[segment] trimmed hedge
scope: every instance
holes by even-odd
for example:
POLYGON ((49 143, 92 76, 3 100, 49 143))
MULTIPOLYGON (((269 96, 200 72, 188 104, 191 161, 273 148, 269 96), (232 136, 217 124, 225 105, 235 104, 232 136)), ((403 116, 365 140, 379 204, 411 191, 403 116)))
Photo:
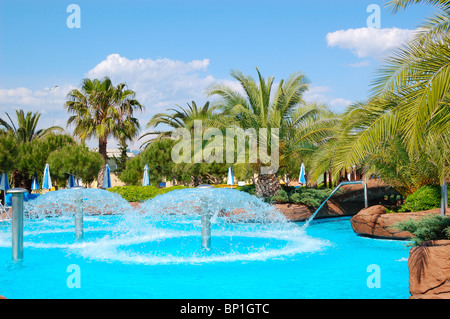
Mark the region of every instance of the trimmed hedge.
POLYGON ((119 194, 126 200, 130 202, 138 202, 147 200, 153 198, 158 195, 167 193, 173 190, 188 188, 184 186, 175 186, 164 188, 158 188, 154 186, 117 186, 108 189, 108 191, 119 194))

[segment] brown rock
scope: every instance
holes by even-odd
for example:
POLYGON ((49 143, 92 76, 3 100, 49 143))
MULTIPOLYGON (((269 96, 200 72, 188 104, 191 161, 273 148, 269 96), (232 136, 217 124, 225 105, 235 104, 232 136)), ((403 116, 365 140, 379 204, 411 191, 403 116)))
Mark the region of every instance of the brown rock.
POLYGON ((139 202, 129 202, 130 205, 135 209, 139 209, 141 207, 141 203, 139 202))
MULTIPOLYGON (((320 210, 315 217, 315 219, 328 218, 346 216, 354 216, 360 211, 364 204, 357 202, 350 202, 342 203, 337 200, 330 199, 323 206, 320 210)), ((274 204, 274 207, 279 211, 284 214, 287 219, 294 222, 298 222, 307 220, 314 213, 316 209, 309 207, 305 205, 288 203, 282 204, 274 204)))
POLYGON ((450 299, 450 240, 438 240, 436 241, 428 241, 423 243, 419 246, 411 249, 408 261, 409 271, 409 286, 411 299, 450 299))
POLYGON ((375 205, 362 210, 356 215, 351 218, 351 224, 355 233, 362 235, 379 238, 408 239, 415 236, 407 231, 402 231, 393 227, 398 223, 410 219, 418 219, 430 213, 438 214, 440 209, 435 209, 421 212, 407 213, 400 213, 386 214, 385 207, 381 205, 375 205))
POLYGON ((362 235, 369 235, 373 236, 377 221, 382 214, 385 214, 385 207, 380 205, 376 205, 363 209, 356 215, 351 218, 351 224, 353 229, 355 233, 362 235))
POLYGON ((275 204, 274 207, 279 211, 289 220, 294 222, 303 221, 307 220, 314 212, 314 210, 312 210, 306 206, 305 205, 291 204, 275 204))

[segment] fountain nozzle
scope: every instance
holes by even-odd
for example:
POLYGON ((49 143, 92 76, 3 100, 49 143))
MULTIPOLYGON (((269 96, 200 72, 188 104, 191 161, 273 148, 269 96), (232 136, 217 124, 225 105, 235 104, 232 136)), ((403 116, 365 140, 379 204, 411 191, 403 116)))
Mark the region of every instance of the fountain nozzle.
MULTIPOLYGON (((203 248, 209 250, 211 247, 211 214, 209 210, 208 205, 207 198, 204 198, 202 202, 201 221, 201 243, 203 248)), ((197 188, 204 189, 212 189, 215 187, 214 186, 207 184, 204 184, 197 186, 197 188)))

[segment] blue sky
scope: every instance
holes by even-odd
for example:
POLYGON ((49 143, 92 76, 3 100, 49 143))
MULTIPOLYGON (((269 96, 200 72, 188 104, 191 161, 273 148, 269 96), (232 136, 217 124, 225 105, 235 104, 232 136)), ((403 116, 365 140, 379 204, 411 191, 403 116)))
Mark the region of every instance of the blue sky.
POLYGON ((278 80, 294 72, 303 72, 311 80, 311 91, 305 97, 311 101, 326 103, 337 112, 343 111, 350 102, 367 99, 371 81, 383 55, 403 41, 431 11, 429 7, 414 6, 401 13, 393 15, 385 10, 383 0, 324 0, 306 1, 226 0, 93 1, 63 0, 45 1, 6 1, 0 0, 0 117, 16 108, 42 112, 42 125, 51 125, 53 112, 56 125, 64 126, 68 115, 63 109, 66 94, 71 89, 77 87, 84 77, 101 77, 108 74, 114 82, 126 82, 147 108, 140 116, 143 127, 152 115, 176 104, 184 104, 193 100, 200 102, 207 101, 203 91, 209 84, 218 82, 233 85, 229 73, 233 68, 256 77, 256 67, 266 76, 273 75, 278 80), (372 14, 365 11, 369 4, 378 4, 381 8, 381 29, 367 31, 367 18, 372 14), (80 7, 81 28, 67 28, 66 21, 70 14, 65 10, 72 2, 80 7), (45 89, 57 84, 54 109, 50 91, 45 89))

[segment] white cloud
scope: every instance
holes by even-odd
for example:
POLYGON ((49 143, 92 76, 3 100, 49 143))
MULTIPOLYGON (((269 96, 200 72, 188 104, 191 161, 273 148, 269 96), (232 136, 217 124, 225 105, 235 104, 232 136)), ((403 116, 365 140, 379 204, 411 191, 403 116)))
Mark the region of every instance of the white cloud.
MULTIPOLYGON (((91 78, 102 78, 109 75, 114 84, 123 82, 136 92, 136 97, 146 108, 145 113, 135 114, 140 120, 143 129, 149 120, 156 112, 164 112, 168 108, 178 105, 184 106, 193 100, 202 105, 207 99, 204 93, 205 89, 215 82, 222 82, 228 84, 232 82, 227 80, 217 80, 208 73, 209 59, 186 61, 173 60, 166 58, 153 60, 149 58, 145 59, 129 59, 118 54, 111 54, 101 61, 92 69, 87 71, 85 76, 91 78)), ((44 88, 36 90, 21 87, 9 89, 0 88, 0 117, 4 118, 4 111, 14 116, 14 110, 19 108, 25 111, 41 112, 40 127, 46 127, 51 126, 53 122, 52 117, 54 117, 54 124, 65 128, 69 115, 64 108, 67 92, 79 86, 70 84, 61 85, 54 91, 54 109, 53 105, 53 96, 50 90, 44 88)), ((110 147, 116 147, 114 142, 110 147)), ((137 142, 137 147, 142 142, 137 142)), ((93 147, 96 141, 92 141, 93 147)), ((69 131, 73 130, 70 126, 69 131)))
POLYGON ((363 28, 342 30, 331 32, 326 35, 326 40, 329 47, 338 47, 342 49, 347 49, 360 58, 371 57, 378 59, 394 48, 397 48, 411 39, 416 30, 402 29, 397 28, 383 28, 379 29, 373 28, 363 28))
POLYGON ((349 100, 341 98, 334 98, 329 101, 329 105, 332 110, 341 112, 341 111, 345 110, 348 106, 352 104, 353 102, 349 100))
POLYGON ((304 93, 304 97, 306 101, 313 101, 319 103, 326 103, 327 98, 325 97, 324 93, 329 92, 330 88, 326 86, 317 86, 311 85, 308 91, 304 93))
MULTIPOLYGON (((139 119, 144 132, 146 123, 156 112, 164 112, 169 108, 179 105, 184 106, 194 100, 200 105, 216 98, 209 98, 203 93, 211 84, 218 83, 229 86, 243 93, 239 83, 230 79, 215 79, 208 71, 210 59, 187 61, 177 61, 165 58, 161 59, 129 59, 118 54, 111 54, 93 68, 86 72, 85 76, 91 78, 102 78, 107 75, 111 78, 114 84, 125 82, 130 88, 136 92, 136 97, 146 108, 145 113, 136 114, 139 119)), ((53 105, 53 96, 50 90, 45 88, 34 90, 22 87, 9 89, 0 88, 0 117, 4 118, 4 112, 7 112, 15 118, 14 110, 19 108, 25 111, 40 112, 41 116, 39 128, 48 127, 53 124, 52 113, 54 117, 54 124, 65 128, 69 115, 64 108, 67 92, 79 86, 68 83, 64 84, 60 83, 54 94, 54 109, 53 105)), ((334 111, 341 111, 350 101, 329 96, 330 87, 322 86, 313 86, 305 95, 305 100, 328 104, 334 111)), ((129 144, 131 148, 138 148, 143 141, 135 141, 129 144)), ((110 149, 116 147, 116 142, 111 139, 108 146, 110 149)), ((95 139, 87 142, 92 147, 97 147, 95 139)), ((73 127, 69 127, 67 131, 72 132, 73 127)), ((275 91, 278 83, 274 83, 275 91)))
MULTIPOLYGON (((184 106, 194 100, 199 105, 203 105, 208 99, 205 94, 205 90, 212 84, 218 82, 225 83, 232 82, 225 80, 217 80, 207 72, 210 63, 209 59, 186 61, 172 60, 167 58, 157 59, 154 60, 150 58, 129 59, 118 54, 111 54, 85 74, 87 78, 102 78, 105 76, 109 76, 114 84, 122 82, 127 84, 129 88, 136 92, 136 97, 145 107, 145 113, 135 115, 140 119, 140 123, 143 130, 142 134, 149 131, 145 129, 146 124, 155 113, 164 112, 169 108, 173 108, 177 105, 184 106)), ((133 147, 139 147, 143 141, 135 142, 133 147)), ((158 130, 165 129, 162 127, 157 127, 158 130)))
POLYGON ((54 94, 54 100, 51 90, 45 88, 34 90, 23 87, 8 89, 0 88, 0 117, 5 118, 7 112, 15 122, 15 110, 20 109, 24 110, 24 112, 37 112, 42 113, 39 122, 39 128, 52 126, 53 123, 64 128, 66 127, 67 117, 67 113, 64 108, 64 104, 66 99, 66 94, 71 90, 75 88, 75 86, 68 84, 64 84, 55 89, 54 94))
POLYGON ((188 101, 205 100, 204 91, 207 87, 215 81, 214 77, 206 73, 210 62, 209 59, 195 60, 188 62, 173 60, 166 58, 153 60, 149 58, 145 59, 129 59, 118 54, 111 54, 91 70, 86 73, 86 77, 93 78, 102 78, 108 75, 114 83, 124 82, 133 90, 136 92, 136 97, 141 103, 145 105, 149 113, 153 113, 165 110, 168 107, 173 107, 177 104, 185 105, 188 101))
POLYGON ((344 98, 340 98, 330 97, 329 93, 331 89, 327 86, 311 86, 309 91, 304 94, 304 98, 306 102, 324 104, 328 106, 332 111, 337 112, 343 112, 347 106, 348 106, 353 102, 344 98))

